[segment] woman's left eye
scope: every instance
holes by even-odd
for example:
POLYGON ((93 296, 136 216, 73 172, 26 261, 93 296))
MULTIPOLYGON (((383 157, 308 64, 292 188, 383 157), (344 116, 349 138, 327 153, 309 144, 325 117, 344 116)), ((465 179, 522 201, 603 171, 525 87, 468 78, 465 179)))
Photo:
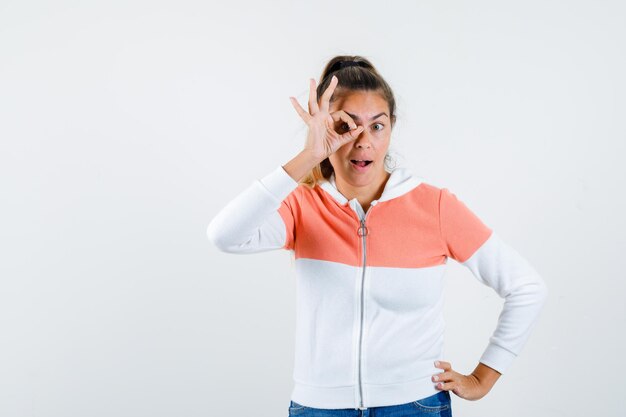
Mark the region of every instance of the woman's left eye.
POLYGON ((377 123, 373 126, 380 126, 380 128, 374 130, 382 130, 384 127, 385 126, 381 123, 377 123))

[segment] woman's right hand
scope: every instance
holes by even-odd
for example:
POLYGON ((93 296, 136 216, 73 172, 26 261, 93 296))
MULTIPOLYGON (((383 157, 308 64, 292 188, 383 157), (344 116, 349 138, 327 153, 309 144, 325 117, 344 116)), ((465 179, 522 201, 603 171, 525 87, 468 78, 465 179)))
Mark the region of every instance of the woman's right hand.
POLYGON ((316 84, 314 79, 310 79, 310 90, 308 106, 309 112, 305 111, 294 97, 290 98, 295 109, 308 126, 309 130, 305 144, 304 151, 309 153, 315 159, 321 162, 342 146, 351 141, 356 139, 364 129, 362 126, 357 126, 353 119, 343 110, 339 110, 329 113, 329 102, 337 84, 338 80, 336 76, 332 76, 331 81, 328 87, 322 95, 319 107, 317 102, 316 84), (338 133, 335 129, 336 125, 345 133, 338 133))

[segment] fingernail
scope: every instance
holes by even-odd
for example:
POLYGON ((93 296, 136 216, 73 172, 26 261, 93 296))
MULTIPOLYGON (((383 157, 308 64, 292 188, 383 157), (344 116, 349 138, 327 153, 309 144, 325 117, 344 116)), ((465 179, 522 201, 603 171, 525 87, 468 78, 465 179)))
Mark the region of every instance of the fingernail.
POLYGON ((436 361, 434 362, 435 366, 439 366, 439 361, 436 361))
POLYGON ((434 376, 433 379, 434 381, 438 381, 438 376, 434 376))

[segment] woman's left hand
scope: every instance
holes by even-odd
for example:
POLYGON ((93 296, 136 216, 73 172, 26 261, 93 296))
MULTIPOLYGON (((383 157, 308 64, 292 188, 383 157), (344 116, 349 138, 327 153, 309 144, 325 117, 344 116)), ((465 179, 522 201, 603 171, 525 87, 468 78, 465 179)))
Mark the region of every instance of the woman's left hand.
POLYGON ((437 382, 436 388, 440 390, 445 390, 454 392, 459 397, 469 400, 477 400, 485 396, 490 391, 491 387, 485 386, 480 382, 476 376, 472 374, 468 375, 464 375, 453 370, 449 362, 442 361, 438 361, 439 364, 435 363, 436 367, 444 370, 444 372, 436 374, 431 378, 433 382, 437 382))

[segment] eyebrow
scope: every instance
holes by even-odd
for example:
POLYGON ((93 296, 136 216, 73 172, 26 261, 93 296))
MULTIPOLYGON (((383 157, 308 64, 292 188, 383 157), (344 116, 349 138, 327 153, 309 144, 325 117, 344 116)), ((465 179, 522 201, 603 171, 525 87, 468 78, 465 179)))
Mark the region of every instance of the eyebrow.
MULTIPOLYGON (((373 120, 381 116, 382 115, 386 115, 384 116, 390 117, 384 112, 382 112, 370 118, 370 120, 373 120)), ((349 116, 358 121, 360 118, 356 115, 346 112, 349 116)))

